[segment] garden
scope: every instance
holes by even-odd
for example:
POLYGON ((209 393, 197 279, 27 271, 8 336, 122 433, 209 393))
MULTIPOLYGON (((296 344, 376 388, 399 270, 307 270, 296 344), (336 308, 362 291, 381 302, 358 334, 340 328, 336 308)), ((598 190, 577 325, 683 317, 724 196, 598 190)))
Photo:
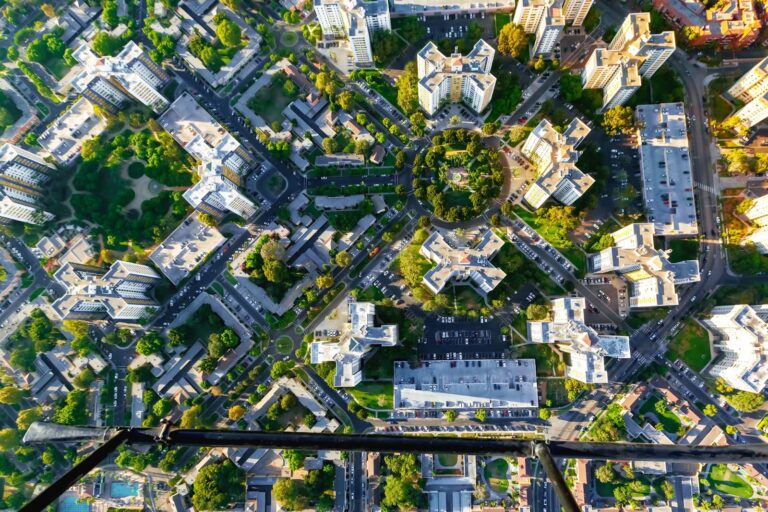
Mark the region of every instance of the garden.
POLYGON ((261 117, 273 127, 273 131, 280 131, 280 124, 282 121, 282 112, 289 104, 299 96, 298 87, 282 72, 274 75, 271 82, 257 91, 252 98, 248 100, 247 104, 248 108, 261 117))
POLYGON ((279 302, 288 290, 304 277, 306 271, 300 268, 288 266, 283 260, 285 256, 285 249, 279 242, 277 238, 272 238, 268 235, 263 235, 256 243, 246 257, 240 269, 247 274, 252 282, 263 289, 272 300, 279 302))
POLYGON ((361 406, 370 409, 393 409, 393 386, 392 382, 363 381, 353 388, 349 388, 348 391, 361 406))
POLYGON ((144 246, 160 242, 189 213, 189 208, 180 191, 164 190, 163 185, 170 187, 184 187, 192 184, 191 159, 171 137, 168 133, 157 127, 156 132, 146 129, 134 132, 127 130, 108 141, 103 135, 84 142, 81 151, 82 160, 76 171, 73 181, 74 193, 69 199, 76 217, 98 226, 96 233, 104 237, 106 246, 110 249, 123 250, 131 243, 135 252, 142 252, 136 244, 144 246), (143 175, 150 179, 139 186, 143 175))
POLYGON ((750 498, 753 493, 752 487, 737 473, 733 471, 725 464, 718 464, 710 467, 710 469, 707 480, 716 491, 741 498, 750 498))
POLYGON ((425 201, 435 216, 451 222, 466 220, 480 215, 488 206, 491 200, 499 195, 504 178, 502 164, 497 150, 485 146, 480 134, 462 129, 444 131, 432 138, 432 145, 426 152, 416 156, 413 163, 414 187, 414 195, 421 201, 425 201))
POLYGON ((242 30, 240 26, 229 18, 224 12, 220 11, 214 15, 215 30, 217 37, 212 43, 197 32, 189 38, 188 50, 202 62, 205 67, 213 73, 217 73, 232 60, 238 51, 247 45, 248 41, 242 37, 242 30))
POLYGON ((641 406, 639 410, 640 416, 652 415, 663 428, 663 430, 671 434, 676 435, 683 429, 683 425, 678 417, 668 406, 665 400, 659 396, 653 393, 641 406))
POLYGON ((509 487, 509 482, 507 478, 509 467, 508 462, 502 458, 497 458, 487 463, 483 470, 484 477, 491 489, 496 493, 505 494, 509 487))

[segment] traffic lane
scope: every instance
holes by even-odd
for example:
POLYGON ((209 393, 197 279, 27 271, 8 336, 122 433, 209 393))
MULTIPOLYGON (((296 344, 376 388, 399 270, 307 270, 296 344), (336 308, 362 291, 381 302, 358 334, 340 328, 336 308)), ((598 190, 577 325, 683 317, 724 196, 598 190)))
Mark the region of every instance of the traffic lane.
MULTIPOLYGON (((346 412, 347 409, 347 404, 337 391, 333 389, 310 367, 304 366, 303 368, 307 374, 314 381, 315 385, 339 407, 346 412)), ((352 423, 353 429, 356 432, 361 432, 370 426, 370 423, 363 421, 351 414, 348 415, 352 423)))
POLYGON ((360 175, 336 176, 307 177, 307 183, 309 187, 316 187, 329 185, 333 185, 342 187, 347 186, 355 186, 363 184, 368 186, 381 185, 396 185, 399 181, 399 175, 393 174, 386 175, 376 174, 364 174, 360 175))
POLYGON ((219 279, 218 281, 224 288, 235 300, 238 304, 253 320, 249 325, 253 324, 254 320, 263 326, 267 326, 268 324, 262 315, 250 301, 240 293, 239 289, 234 287, 225 279, 219 279))

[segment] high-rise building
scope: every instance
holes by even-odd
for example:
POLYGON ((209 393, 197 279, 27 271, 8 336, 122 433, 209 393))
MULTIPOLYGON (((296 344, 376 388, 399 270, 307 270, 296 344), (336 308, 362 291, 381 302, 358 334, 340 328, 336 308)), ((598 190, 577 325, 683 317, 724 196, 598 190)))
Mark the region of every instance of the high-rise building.
POLYGON ((150 59, 135 42, 131 41, 115 56, 98 57, 86 43, 81 46, 73 53, 73 57, 83 66, 83 70, 72 79, 72 86, 92 103, 112 113, 119 111, 133 98, 156 112, 163 110, 170 104, 160 91, 170 80, 164 70, 150 59))
POLYGON ((163 278, 148 266, 122 261, 115 261, 108 270, 101 267, 68 262, 57 270, 53 278, 66 289, 65 294, 52 304, 53 309, 61 319, 96 320, 107 317, 120 321, 136 321, 151 314, 159 304, 148 295, 150 289, 163 278))
POLYGON ((247 220, 257 212, 255 204, 239 190, 244 184, 245 178, 255 164, 255 160, 236 139, 223 128, 192 96, 185 92, 168 109, 157 121, 167 130, 176 141, 200 163, 197 172, 200 180, 182 195, 195 209, 221 219, 229 211, 247 220))
POLYGON ((564 11, 565 20, 575 26, 581 26, 589 11, 594 1, 595 0, 565 0, 564 11))
POLYGON ((39 203, 46 193, 44 186, 56 171, 55 167, 33 153, 11 144, 4 144, 0 150, 0 217, 21 222, 33 224, 41 224, 53 218, 52 214, 41 210, 39 203))
POLYGON ((533 56, 551 53, 560 39, 565 26, 566 19, 562 7, 562 0, 519 0, 513 18, 513 22, 522 26, 526 33, 536 34, 536 40, 533 47, 533 56))
POLYGON ((766 92, 752 100, 732 115, 740 123, 749 128, 761 122, 768 117, 768 92, 766 92))
POLYGON ((575 149, 591 131, 588 126, 576 117, 561 135, 545 118, 533 130, 521 148, 522 155, 537 167, 538 176, 524 196, 524 200, 535 209, 541 207, 551 196, 566 205, 571 204, 584 194, 589 187, 594 183, 594 179, 577 168, 576 163, 581 153, 575 149))
POLYGON ((756 98, 761 96, 768 91, 768 56, 757 64, 746 73, 739 78, 739 80, 730 87, 727 92, 730 96, 744 103, 748 103, 756 98))
POLYGON ((594 50, 582 72, 582 83, 585 88, 603 89, 603 110, 625 103, 640 86, 642 78, 650 78, 674 52, 676 47, 674 32, 669 31, 656 34, 650 34, 650 13, 632 13, 627 16, 607 48, 598 48, 594 50))
POLYGON ((528 341, 532 343, 557 343, 562 351, 570 354, 570 363, 566 369, 566 376, 585 383, 608 383, 608 377, 603 358, 608 357, 625 359, 630 357, 630 345, 628 336, 601 335, 585 323, 584 314, 587 304, 583 297, 565 297, 552 300, 552 321, 527 322, 528 341))
POLYGON ((495 51, 488 43, 481 39, 475 45, 468 55, 463 56, 459 53, 454 53, 449 57, 442 54, 434 43, 430 42, 417 54, 418 82, 418 94, 420 106, 431 116, 446 102, 463 102, 474 111, 479 113, 487 107, 492 97, 497 79, 490 73, 495 51))
POLYGON ((363 1, 357 0, 314 0, 314 8, 322 31, 325 38, 333 40, 342 40, 348 44, 356 65, 360 67, 369 67, 373 65, 373 57, 371 43, 374 32, 378 30, 391 31, 391 23, 388 0, 363 1))

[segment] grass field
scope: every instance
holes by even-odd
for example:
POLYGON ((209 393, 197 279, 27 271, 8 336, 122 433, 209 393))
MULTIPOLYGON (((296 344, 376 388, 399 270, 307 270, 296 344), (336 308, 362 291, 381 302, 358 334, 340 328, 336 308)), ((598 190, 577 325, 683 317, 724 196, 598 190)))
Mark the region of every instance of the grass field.
POLYGON ((720 464, 711 467, 708 479, 715 490, 722 493, 743 498, 749 498, 753 495, 753 490, 749 484, 740 476, 729 469, 726 465, 720 464))
POLYGON ((708 336, 704 328, 697 324, 692 320, 687 320, 681 330, 672 340, 668 347, 669 349, 667 355, 668 359, 673 360, 678 358, 682 360, 695 371, 701 371, 712 358, 710 349, 708 336))
POLYGON ((495 23, 494 25, 495 35, 497 38, 501 30, 504 26, 512 21, 511 14, 507 13, 495 13, 495 23))
POLYGON ((507 474, 509 466, 505 459, 498 458, 487 464, 484 469, 484 475, 490 486, 493 490, 499 493, 505 493, 509 487, 509 483, 507 479, 507 474))
POLYGON ((666 410, 664 414, 659 414, 655 408, 657 403, 661 401, 660 396, 653 395, 646 400, 641 406, 639 411, 642 416, 649 412, 654 415, 662 425, 665 431, 674 434, 676 434, 682 425, 678 417, 671 410, 666 410))
POLYGON ((669 247, 672 251, 670 258, 670 261, 674 263, 687 260, 698 259, 699 245, 698 241, 695 239, 676 239, 669 242, 669 247))
POLYGON ((361 406, 371 409, 393 409, 393 384, 390 382, 378 382, 364 381, 353 388, 347 390, 361 406))
POLYGON ((288 354, 292 351, 294 347, 293 342, 289 337, 285 336, 280 336, 275 342, 275 346, 278 353, 283 354, 288 354))
POLYGON ((515 358, 532 358, 536 360, 536 368, 537 376, 541 377, 564 376, 564 368, 558 355, 550 346, 543 344, 526 344, 528 345, 517 346, 513 348, 515 358))
POLYGON ((274 121, 282 122, 282 112, 294 98, 286 94, 282 86, 282 81, 273 79, 271 84, 262 88, 256 92, 253 97, 249 99, 247 105, 255 113, 263 118, 266 122, 271 124, 274 121))

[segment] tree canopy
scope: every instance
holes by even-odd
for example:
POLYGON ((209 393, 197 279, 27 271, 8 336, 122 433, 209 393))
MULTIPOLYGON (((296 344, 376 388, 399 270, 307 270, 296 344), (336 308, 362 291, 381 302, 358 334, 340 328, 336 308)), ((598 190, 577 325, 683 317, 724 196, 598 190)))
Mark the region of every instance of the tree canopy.
POLYGON ((497 47, 500 54, 511 56, 515 58, 519 57, 526 47, 528 43, 527 34, 522 26, 514 23, 508 23, 502 27, 499 33, 497 47))
POLYGON ((618 105, 606 111, 603 115, 602 125, 606 133, 610 136, 621 134, 629 135, 634 131, 635 127, 634 112, 631 107, 618 105))
POLYGON ((245 490, 245 473, 227 458, 222 461, 206 465, 196 475, 193 485, 192 502, 196 510, 220 510, 228 507, 231 503, 242 500, 245 490))

